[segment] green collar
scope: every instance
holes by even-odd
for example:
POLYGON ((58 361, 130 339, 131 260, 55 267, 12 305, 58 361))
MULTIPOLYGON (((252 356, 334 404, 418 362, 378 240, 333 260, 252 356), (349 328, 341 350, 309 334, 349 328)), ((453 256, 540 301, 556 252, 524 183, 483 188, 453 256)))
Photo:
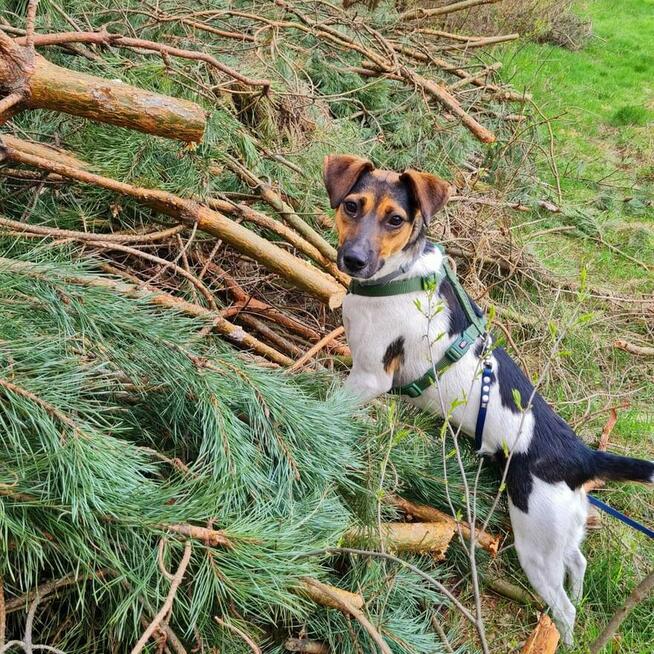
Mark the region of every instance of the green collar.
POLYGON ((419 276, 401 280, 392 281, 384 283, 362 283, 354 279, 350 282, 349 289, 349 294, 371 297, 379 297, 399 295, 413 292, 435 290, 441 277, 441 273, 437 272, 424 276, 419 276))
POLYGON ((383 281, 376 283, 363 283, 352 279, 348 292, 355 295, 371 297, 383 297, 423 291, 435 291, 441 279, 446 278, 450 283, 456 296, 470 323, 463 333, 458 336, 438 362, 433 365, 424 375, 409 384, 393 387, 390 392, 395 394, 404 395, 414 398, 418 397, 434 383, 439 374, 462 358, 480 337, 486 337, 486 322, 484 317, 478 316, 473 307, 470 299, 444 258, 440 271, 424 276, 418 276, 396 281, 383 281))

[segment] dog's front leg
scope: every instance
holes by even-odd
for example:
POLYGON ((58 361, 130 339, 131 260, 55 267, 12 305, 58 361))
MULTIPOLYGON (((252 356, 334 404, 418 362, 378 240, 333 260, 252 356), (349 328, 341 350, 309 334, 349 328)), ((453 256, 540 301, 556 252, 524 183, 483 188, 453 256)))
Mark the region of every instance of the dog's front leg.
POLYGON ((365 404, 380 395, 387 392, 391 389, 393 381, 393 376, 385 371, 383 366, 375 367, 368 367, 360 365, 355 362, 344 385, 345 389, 361 404, 365 404))

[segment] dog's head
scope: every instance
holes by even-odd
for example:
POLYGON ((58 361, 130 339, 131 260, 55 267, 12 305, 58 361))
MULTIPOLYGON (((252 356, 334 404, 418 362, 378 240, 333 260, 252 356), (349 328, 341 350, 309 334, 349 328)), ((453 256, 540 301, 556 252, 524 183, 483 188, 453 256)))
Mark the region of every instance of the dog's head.
POLYGON ((450 184, 437 176, 409 169, 400 174, 393 171, 375 169, 370 161, 351 155, 328 155, 324 162, 324 181, 332 208, 336 209, 336 222, 339 244, 337 261, 339 269, 355 278, 366 279, 374 275, 396 255, 409 250, 424 239, 426 228, 433 215, 445 205, 450 194, 450 184))

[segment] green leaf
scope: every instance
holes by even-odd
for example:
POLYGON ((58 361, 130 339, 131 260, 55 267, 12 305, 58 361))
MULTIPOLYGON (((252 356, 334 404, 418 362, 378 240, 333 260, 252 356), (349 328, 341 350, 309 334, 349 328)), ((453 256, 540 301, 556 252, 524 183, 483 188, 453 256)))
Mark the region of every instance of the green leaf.
POLYGON ((512 388, 512 395, 515 406, 521 411, 523 411, 522 399, 520 391, 518 389, 514 388, 513 390, 512 388))

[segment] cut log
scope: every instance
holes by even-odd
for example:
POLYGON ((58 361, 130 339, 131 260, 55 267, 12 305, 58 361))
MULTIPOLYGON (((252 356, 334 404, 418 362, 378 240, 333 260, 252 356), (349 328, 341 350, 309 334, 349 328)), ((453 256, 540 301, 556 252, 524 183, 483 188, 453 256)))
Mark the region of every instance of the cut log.
POLYGON ((500 0, 461 0, 461 1, 434 8, 424 8, 420 7, 408 10, 402 13, 398 17, 398 21, 409 21, 417 19, 422 19, 445 15, 456 12, 476 6, 486 4, 493 4, 500 0))
POLYGON ((138 187, 109 178, 97 175, 50 160, 25 153, 3 144, 0 137, 0 157, 15 162, 34 166, 43 170, 85 183, 105 188, 130 197, 181 222, 222 239, 239 252, 252 258, 302 289, 320 298, 331 308, 339 307, 345 294, 345 288, 329 276, 218 212, 165 191, 138 187))
POLYGON ((109 80, 64 68, 54 64, 37 54, 31 59, 26 48, 18 45, 3 33, 0 43, 0 88, 8 93, 19 92, 23 94, 23 107, 58 111, 185 142, 199 142, 202 138, 206 124, 206 113, 200 106, 192 102, 147 91, 116 80, 109 80))
MULTIPOLYGON (((452 524, 456 530, 457 521, 451 516, 433 507, 425 505, 414 503, 399 496, 394 495, 389 497, 389 502, 407 514, 423 521, 435 523, 445 523, 452 524)), ((482 530, 476 530, 476 545, 484 549, 489 552, 491 556, 496 557, 500 542, 500 535, 494 536, 482 530)), ((471 532, 468 524, 464 522, 458 522, 465 539, 469 540, 471 532)))
MULTIPOLYGON (((404 523, 382 523, 381 528, 382 536, 387 546, 397 552, 429 553, 438 560, 443 560, 456 529, 453 522, 444 522, 404 523)), ((353 529, 345 534, 344 539, 345 543, 356 543, 370 536, 365 530, 353 529)))
POLYGON ((556 627, 550 618, 543 613, 535 629, 532 633, 521 651, 521 654, 555 654, 559 642, 560 636, 556 627))

